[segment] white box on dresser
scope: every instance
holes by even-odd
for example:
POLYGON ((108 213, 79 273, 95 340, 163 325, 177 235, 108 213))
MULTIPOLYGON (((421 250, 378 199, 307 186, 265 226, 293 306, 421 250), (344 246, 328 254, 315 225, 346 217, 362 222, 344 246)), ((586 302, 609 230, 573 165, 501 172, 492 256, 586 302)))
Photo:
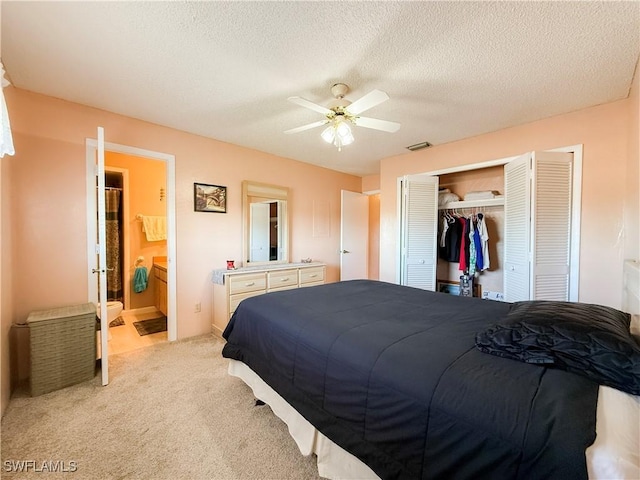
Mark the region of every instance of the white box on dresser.
POLYGON ((215 334, 221 336, 235 310, 241 301, 250 297, 271 292, 324 284, 326 264, 314 263, 279 264, 251 267, 245 267, 233 270, 218 269, 213 271, 213 318, 212 329, 215 334))

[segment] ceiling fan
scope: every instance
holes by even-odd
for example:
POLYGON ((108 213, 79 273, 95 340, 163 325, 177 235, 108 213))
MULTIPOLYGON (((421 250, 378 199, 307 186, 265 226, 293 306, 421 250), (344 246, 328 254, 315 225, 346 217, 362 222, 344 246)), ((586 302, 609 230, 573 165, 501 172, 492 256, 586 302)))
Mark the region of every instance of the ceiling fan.
POLYGON ((359 116, 359 114, 389 99, 387 94, 379 90, 374 90, 352 103, 344 98, 350 88, 344 83, 336 83, 331 88, 331 92, 335 99, 330 104, 328 108, 297 96, 288 97, 288 101, 323 114, 325 119, 288 130, 283 133, 288 134, 296 133, 324 125, 329 125, 321 134, 323 140, 336 146, 340 152, 342 146, 348 145, 354 141, 350 125, 374 129, 392 133, 398 131, 400 124, 395 122, 359 116))

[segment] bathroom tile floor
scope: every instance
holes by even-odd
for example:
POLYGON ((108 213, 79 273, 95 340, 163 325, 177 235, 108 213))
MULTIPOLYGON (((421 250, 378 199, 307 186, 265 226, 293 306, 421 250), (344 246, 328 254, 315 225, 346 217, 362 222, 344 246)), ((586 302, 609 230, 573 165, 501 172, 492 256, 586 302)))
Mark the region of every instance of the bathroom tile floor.
POLYGON ((167 331, 143 336, 139 335, 133 323, 137 321, 156 318, 163 315, 160 312, 139 314, 132 312, 123 311, 121 316, 125 323, 124 325, 109 328, 110 335, 109 342, 109 354, 113 355, 130 351, 167 341, 167 331))

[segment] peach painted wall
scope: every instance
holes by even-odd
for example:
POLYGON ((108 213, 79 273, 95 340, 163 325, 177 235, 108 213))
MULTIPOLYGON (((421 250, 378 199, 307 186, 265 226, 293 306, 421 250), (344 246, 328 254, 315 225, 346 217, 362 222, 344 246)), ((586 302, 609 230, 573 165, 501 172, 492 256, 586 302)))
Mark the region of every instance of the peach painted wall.
MULTIPOLYGON (((628 150, 630 123, 628 114, 631 100, 627 99, 459 141, 435 146, 425 150, 384 159, 381 164, 381 255, 380 280, 392 281, 396 280, 398 223, 397 212, 397 178, 407 174, 423 173, 456 166, 466 165, 513 156, 529 151, 550 149, 580 144, 584 144, 583 169, 579 300, 619 307, 621 303, 623 243, 622 239, 625 198, 625 180, 628 167, 628 150)), ((638 182, 630 181, 629 189, 638 189, 638 182)))
POLYGON ((368 279, 379 280, 379 264, 380 260, 379 256, 380 234, 380 194, 369 195, 369 247, 368 252, 369 256, 368 279))
POLYGON ((628 124, 629 140, 628 146, 629 150, 626 179, 625 218, 625 259, 633 259, 640 260, 640 135, 640 68, 637 63, 634 79, 629 97, 629 115, 630 119, 628 124))
POLYGON ((6 175, 5 170, 6 162, 0 158, 0 278, 0 416, 4 415, 10 397, 9 332, 11 324, 11 307, 9 302, 11 294, 11 284, 9 279, 8 270, 10 257, 10 243, 3 239, 9 233, 9 215, 5 215, 5 208, 9 207, 8 195, 4 195, 9 185, 4 183, 6 175), (7 271, 5 275, 5 267, 7 271))
POLYGON ((128 259, 123 288, 128 299, 128 309, 133 309, 153 306, 155 301, 154 293, 155 283, 152 268, 154 256, 167 256, 167 241, 148 241, 142 229, 142 221, 136 218, 137 214, 153 216, 166 216, 167 205, 166 198, 160 200, 160 188, 166 189, 166 165, 164 161, 155 160, 113 152, 105 152, 105 167, 115 167, 127 170, 129 183, 128 195, 129 217, 126 221, 125 240, 128 244, 129 250, 128 259), (140 256, 144 257, 149 279, 147 289, 139 293, 134 292, 132 282, 136 259, 140 256))
POLYGON ((369 234, 368 265, 369 279, 379 280, 380 244, 380 197, 379 193, 380 185, 380 175, 369 175, 362 178, 362 192, 370 194, 369 201, 369 234))
POLYGON ((375 192, 379 191, 380 187, 380 175, 370 175, 368 176, 362 177, 362 192, 375 192))
POLYGON ((11 275, 13 269, 12 250, 13 246, 11 233, 12 209, 11 187, 12 183, 10 173, 9 163, 13 157, 6 156, 0 160, 0 313, 1 317, 0 328, 0 347, 1 401, 1 414, 3 415, 9 402, 11 381, 10 360, 11 353, 9 340, 11 332, 13 304, 13 285, 11 275))
POLYGON ((85 138, 96 138, 96 126, 104 126, 107 142, 176 155, 177 288, 177 322, 178 338, 211 332, 212 306, 211 270, 225 266, 225 259, 242 257, 241 182, 246 179, 287 186, 291 193, 291 260, 310 257, 327 263, 327 281, 338 281, 339 274, 340 189, 360 191, 361 178, 260 152, 14 88, 8 88, 6 94, 15 137, 16 155, 8 161, 13 183, 12 233, 14 261, 20 268, 12 269, 13 303, 10 313, 10 321, 21 321, 34 309, 87 301, 87 292, 85 158, 85 138), (226 214, 200 213, 193 210, 193 182, 225 185, 228 189, 228 209, 226 214), (328 201, 330 206, 330 234, 328 238, 313 238, 313 201, 328 201), (202 312, 194 313, 195 303, 202 303, 202 312))

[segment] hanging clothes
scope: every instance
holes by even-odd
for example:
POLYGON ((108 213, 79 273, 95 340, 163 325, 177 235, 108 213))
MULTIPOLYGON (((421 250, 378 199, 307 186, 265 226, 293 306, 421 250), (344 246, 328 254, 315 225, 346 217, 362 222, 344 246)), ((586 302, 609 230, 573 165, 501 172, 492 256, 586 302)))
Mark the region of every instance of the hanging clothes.
POLYGON ((475 232, 473 218, 469 217, 467 220, 468 229, 469 259, 467 263, 468 267, 468 276, 474 276, 475 274, 477 265, 476 264, 477 260, 476 249, 475 240, 474 242, 475 232))
POLYGON ((438 257, 442 260, 459 264, 459 270, 472 276, 490 268, 489 253, 489 237, 486 225, 486 215, 479 213, 466 218, 454 213, 443 212, 439 222, 438 241, 438 257))
POLYGON ((483 263, 481 271, 489 270, 490 266, 489 250, 488 243, 489 237, 488 232, 486 226, 486 220, 485 215, 479 213, 478 218, 478 228, 481 241, 482 245, 482 249, 483 263))
POLYGON ((442 248, 446 247, 446 240, 447 232, 449 228, 449 220, 448 215, 444 214, 442 217, 442 230, 440 236, 440 238, 439 247, 442 248))
MULTIPOLYGON (((462 225, 457 218, 445 215, 444 217, 447 222, 447 228, 445 234, 440 236, 444 238, 444 244, 441 243, 441 245, 438 250, 440 258, 445 261, 455 263, 459 262, 460 250, 460 241, 462 237, 462 225)), ((444 228, 444 222, 443 224, 443 230, 444 228)))
POLYGON ((478 271, 482 271, 484 268, 484 259, 482 246, 482 242, 480 232, 480 219, 484 216, 480 212, 477 216, 476 228, 474 230, 474 234, 473 241, 475 246, 476 254, 476 266, 478 271))
POLYGON ((459 270, 463 272, 467 270, 468 252, 468 234, 467 219, 463 218, 458 218, 462 226, 462 233, 460 241, 459 267, 459 270))

